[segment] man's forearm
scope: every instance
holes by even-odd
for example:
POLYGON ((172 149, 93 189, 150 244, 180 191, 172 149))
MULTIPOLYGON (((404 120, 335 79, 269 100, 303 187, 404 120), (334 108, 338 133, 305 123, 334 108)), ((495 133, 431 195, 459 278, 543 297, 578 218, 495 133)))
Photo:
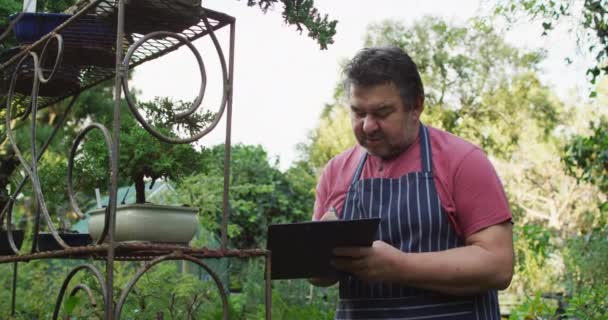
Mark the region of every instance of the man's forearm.
POLYGON ((477 245, 471 245, 443 251, 424 253, 406 253, 400 252, 394 260, 395 276, 394 281, 421 288, 433 290, 448 294, 459 295, 465 295, 477 293, 490 289, 504 289, 509 285, 512 273, 512 261, 501 257, 477 245))
POLYGON ((512 226, 509 220, 499 224, 488 227, 468 236, 465 240, 466 246, 442 251, 419 253, 404 252, 380 240, 374 241, 371 247, 348 247, 336 248, 333 252, 336 257, 332 261, 333 266, 338 270, 350 273, 364 281, 398 282, 405 285, 434 290, 449 294, 457 294, 461 295, 478 293, 491 289, 503 289, 509 286, 513 272, 513 255, 512 226))

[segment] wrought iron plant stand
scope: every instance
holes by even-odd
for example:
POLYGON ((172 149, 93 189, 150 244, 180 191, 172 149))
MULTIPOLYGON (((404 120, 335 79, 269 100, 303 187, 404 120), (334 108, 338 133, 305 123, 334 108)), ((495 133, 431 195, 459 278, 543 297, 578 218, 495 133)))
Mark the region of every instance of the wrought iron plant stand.
POLYGON ((207 271, 215 283, 223 306, 223 319, 229 319, 227 293, 217 274, 203 259, 220 258, 265 258, 265 287, 266 319, 271 319, 270 253, 264 249, 230 249, 227 244, 228 202, 230 167, 232 99, 234 69, 235 19, 229 15, 200 7, 200 12, 189 19, 177 18, 171 21, 171 14, 175 9, 173 0, 147 0, 162 8, 167 17, 161 25, 164 30, 157 30, 159 23, 152 17, 140 14, 125 15, 126 5, 136 0, 83 0, 71 8, 74 14, 50 32, 31 44, 24 47, 0 65, 0 74, 6 82, 6 92, 0 92, 0 102, 5 109, 6 123, 6 134, 25 174, 0 213, 0 226, 4 227, 11 251, 9 255, 0 255, 0 264, 14 263, 11 311, 15 312, 17 273, 18 263, 41 259, 92 259, 105 261, 105 270, 99 270, 94 264, 84 263, 73 268, 64 280, 57 297, 52 319, 57 319, 68 288, 70 297, 83 292, 91 299, 91 290, 85 283, 69 284, 77 273, 87 273, 97 281, 103 296, 104 319, 120 319, 124 303, 141 276, 157 264, 172 260, 190 261, 207 271), (212 130, 223 117, 226 121, 223 202, 221 230, 221 245, 220 249, 139 242, 116 242, 115 238, 119 159, 120 105, 123 95, 132 114, 149 133, 164 142, 174 144, 195 142, 212 130), (72 178, 73 164, 76 150, 87 134, 96 130, 102 131, 109 156, 110 179, 109 198, 102 235, 95 243, 85 246, 70 246, 62 239, 52 221, 44 199, 38 169, 38 162, 70 112, 80 93, 112 78, 114 82, 113 128, 108 128, 94 122, 82 129, 73 143, 69 159, 67 177, 70 202, 77 215, 83 215, 75 200, 72 178), (210 38, 216 50, 221 66, 223 90, 221 104, 210 125, 196 134, 185 137, 167 136, 156 130, 139 110, 129 91, 128 74, 133 68, 184 46, 188 47, 196 58, 202 78, 200 91, 191 108, 175 117, 189 117, 201 104, 205 89, 206 73, 202 57, 191 42, 205 36, 210 38), (31 143, 31 161, 26 160, 16 143, 15 135, 10 124, 30 116, 32 137, 36 136, 36 115, 38 110, 67 99, 69 103, 47 141, 38 149, 33 137, 31 143), (34 232, 23 237, 32 237, 32 248, 20 252, 10 223, 15 199, 29 180, 32 187, 36 206, 34 232), (113 296, 114 269, 116 261, 146 261, 122 290, 120 296, 113 296), (60 246, 61 250, 38 252, 36 243, 42 222, 46 224, 49 232, 60 246), (215 33, 224 26, 229 28, 228 52, 227 57, 215 33), (73 68, 76 82, 62 81, 57 72, 61 64, 63 71, 73 68), (20 92, 23 80, 19 77, 27 66, 32 76, 25 85, 32 90, 26 93, 20 92), (72 32, 77 27, 86 30, 88 47, 82 45, 72 32), (94 24, 105 20, 107 25, 99 27, 94 24), (16 106, 25 106, 27 110, 18 112, 16 106), (82 50, 94 50, 89 54, 83 54, 82 50), (58 85, 52 86, 54 80, 58 85))

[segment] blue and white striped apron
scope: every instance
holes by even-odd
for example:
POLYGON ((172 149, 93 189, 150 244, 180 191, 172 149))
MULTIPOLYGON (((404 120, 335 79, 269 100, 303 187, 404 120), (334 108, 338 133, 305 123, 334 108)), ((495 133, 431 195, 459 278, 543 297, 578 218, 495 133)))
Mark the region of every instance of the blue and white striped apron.
MULTIPOLYGON (((381 178, 359 179, 368 153, 362 157, 353 178, 343 208, 342 219, 354 219, 374 217, 381 217, 377 238, 405 252, 425 252, 438 251, 464 246, 464 242, 455 232, 441 206, 440 200, 433 181, 431 149, 427 128, 421 124, 420 135, 422 171, 409 173, 399 178, 381 178)), ((475 296, 463 297, 456 297, 394 283, 375 283, 363 282, 351 276, 345 276, 340 282, 339 292, 340 296, 336 312, 336 319, 481 319, 500 319, 497 295, 497 291, 493 290, 475 296)))

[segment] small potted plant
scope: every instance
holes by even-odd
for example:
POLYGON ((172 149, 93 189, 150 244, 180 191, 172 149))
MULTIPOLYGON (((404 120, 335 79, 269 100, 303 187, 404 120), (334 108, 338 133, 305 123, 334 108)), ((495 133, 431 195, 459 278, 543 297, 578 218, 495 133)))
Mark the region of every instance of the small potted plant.
MULTIPOLYGON (((86 246, 91 244, 92 240, 89 234, 84 234, 69 230, 70 229, 59 229, 58 232, 59 237, 70 247, 86 246)), ((37 248, 39 252, 48 251, 62 250, 64 249, 57 241, 50 232, 41 232, 38 236, 38 248, 37 248)))
MULTIPOLYGON (((60 227, 57 231, 59 236, 67 245, 71 247, 84 246, 91 244, 92 240, 88 233, 80 233, 76 231, 70 230, 69 222, 65 219, 60 217, 59 222, 60 227)), ((51 232, 41 232, 38 234, 37 249, 39 252, 48 251, 62 250, 64 249, 57 241, 54 237, 51 232)))
MULTIPOLYGON (((146 179, 152 187, 155 181, 162 179, 177 182, 182 178, 200 170, 201 154, 190 144, 167 144, 156 139, 144 129, 130 115, 123 115, 120 134, 120 167, 118 173, 121 185, 135 185, 136 201, 131 204, 121 204, 117 207, 115 241, 145 241, 186 244, 192 239, 198 228, 197 210, 186 206, 171 206, 147 203, 146 198, 146 179)), ((172 130, 198 130, 211 118, 211 114, 189 117, 188 122, 171 127, 166 122, 190 106, 182 102, 174 104, 167 99, 156 99, 155 102, 144 104, 145 109, 158 130, 169 135, 172 130)), ((93 184, 83 184, 91 188, 101 188, 108 185, 107 158, 106 147, 102 139, 92 136, 82 144, 82 152, 76 161, 76 168, 94 177, 93 184)), ((105 219, 106 208, 99 208, 89 212, 89 231, 94 239, 98 239, 102 231, 105 219)))

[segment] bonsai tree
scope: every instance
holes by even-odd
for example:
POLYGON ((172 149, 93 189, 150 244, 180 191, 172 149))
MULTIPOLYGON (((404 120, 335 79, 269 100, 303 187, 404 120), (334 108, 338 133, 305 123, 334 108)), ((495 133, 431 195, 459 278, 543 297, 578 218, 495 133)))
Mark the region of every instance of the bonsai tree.
MULTIPOLYGON (((170 144, 160 141, 149 133, 129 114, 125 114, 121 117, 120 142, 120 154, 118 176, 120 185, 135 185, 136 203, 146 203, 145 186, 146 178, 151 180, 150 189, 158 179, 177 181, 200 170, 201 163, 201 154, 191 144, 170 144)), ((153 102, 144 103, 139 107, 144 109, 150 123, 154 125, 158 131, 167 136, 174 136, 197 133, 213 119, 213 113, 207 112, 203 114, 197 113, 176 122, 174 116, 190 107, 190 103, 178 102, 174 103, 168 99, 157 99, 153 102)), ((94 188, 105 189, 109 182, 108 153, 101 132, 95 130, 81 144, 80 150, 75 159, 75 180, 79 175, 81 181, 75 182, 75 189, 84 188, 90 190, 94 188)), ((109 129, 111 128, 111 119, 103 119, 102 123, 109 129)))

